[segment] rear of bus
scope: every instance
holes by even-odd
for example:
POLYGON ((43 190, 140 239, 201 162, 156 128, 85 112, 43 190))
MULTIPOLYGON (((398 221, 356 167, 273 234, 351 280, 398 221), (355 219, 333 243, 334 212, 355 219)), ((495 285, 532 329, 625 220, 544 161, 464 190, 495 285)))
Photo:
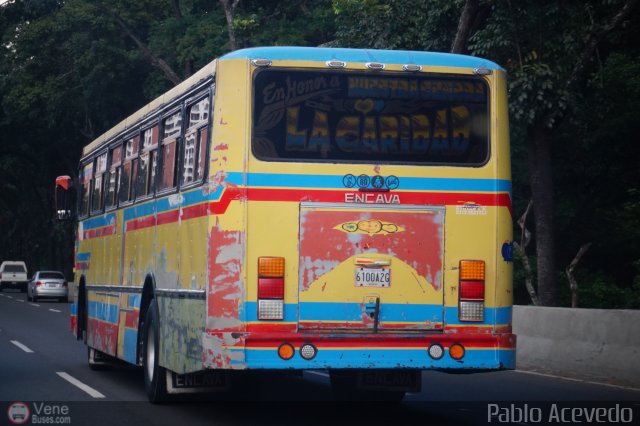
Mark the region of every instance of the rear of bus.
MULTIPOLYGON (((217 235, 217 241, 230 241, 225 250, 239 253, 236 278, 244 287, 218 304, 209 294, 209 320, 227 307, 238 319, 220 339, 208 342, 225 353, 204 361, 206 366, 245 369, 329 369, 334 385, 344 383, 371 389, 411 390, 418 388, 421 369, 469 372, 515 368, 515 336, 511 334, 512 272, 509 249, 512 236, 510 167, 505 72, 491 61, 466 56, 420 52, 298 48, 252 48, 231 53, 220 59, 217 86, 217 104, 229 106, 212 113, 220 134, 214 136, 214 146, 239 153, 242 138, 247 138, 242 160, 212 158, 212 176, 217 166, 227 188, 244 187, 236 208, 236 234, 217 235), (231 81, 250 81, 249 87, 240 88, 231 81), (243 109, 250 123, 238 124, 243 109), (227 303, 239 294, 243 301, 227 303), (241 126, 249 133, 239 135, 241 126)), ((218 265, 218 273, 233 273, 218 265)))

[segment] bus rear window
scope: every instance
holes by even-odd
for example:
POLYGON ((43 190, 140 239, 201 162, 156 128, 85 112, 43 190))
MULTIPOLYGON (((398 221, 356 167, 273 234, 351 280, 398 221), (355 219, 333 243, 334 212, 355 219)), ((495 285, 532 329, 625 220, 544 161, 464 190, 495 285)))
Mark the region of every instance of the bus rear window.
POLYGON ((254 84, 252 151, 257 158, 268 161, 344 162, 431 164, 480 166, 488 160, 489 148, 488 88, 482 78, 470 76, 422 76, 378 73, 334 72, 268 69, 256 73, 254 84))

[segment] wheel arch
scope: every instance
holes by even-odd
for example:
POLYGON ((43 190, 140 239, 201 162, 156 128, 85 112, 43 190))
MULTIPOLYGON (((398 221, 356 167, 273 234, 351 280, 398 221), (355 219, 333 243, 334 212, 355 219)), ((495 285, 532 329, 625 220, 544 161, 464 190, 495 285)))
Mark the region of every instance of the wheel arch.
POLYGON ((143 338, 142 334, 145 319, 149 308, 155 297, 156 282, 153 274, 147 274, 143 286, 139 310, 138 325, 137 342, 136 357, 138 364, 142 363, 141 357, 143 352, 142 349, 142 342, 143 338))

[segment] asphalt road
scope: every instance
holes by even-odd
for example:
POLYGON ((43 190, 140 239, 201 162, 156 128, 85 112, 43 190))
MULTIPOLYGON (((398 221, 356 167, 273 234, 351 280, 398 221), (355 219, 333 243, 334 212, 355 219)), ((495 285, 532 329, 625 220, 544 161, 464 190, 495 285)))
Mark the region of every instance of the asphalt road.
MULTIPOLYGON (((28 302, 24 293, 7 291, 0 293, 0 424, 12 424, 8 415, 17 411, 14 403, 23 402, 31 414, 26 425, 51 421, 59 424, 90 425, 253 425, 269 424, 320 425, 357 424, 361 425, 434 424, 536 424, 567 420, 571 422, 594 420, 596 414, 617 417, 620 422, 632 415, 632 425, 640 421, 640 390, 585 382, 517 371, 511 371, 465 375, 455 375, 436 372, 423 372, 423 391, 407 396, 401 404, 366 403, 334 403, 327 374, 322 371, 306 372, 302 377, 258 376, 250 379, 240 388, 228 393, 198 398, 165 405, 152 405, 146 401, 142 371, 138 368, 122 365, 107 371, 93 371, 88 368, 86 346, 74 339, 69 329, 69 304, 48 301, 28 302)), ((616 417, 601 418, 610 423, 616 417)))

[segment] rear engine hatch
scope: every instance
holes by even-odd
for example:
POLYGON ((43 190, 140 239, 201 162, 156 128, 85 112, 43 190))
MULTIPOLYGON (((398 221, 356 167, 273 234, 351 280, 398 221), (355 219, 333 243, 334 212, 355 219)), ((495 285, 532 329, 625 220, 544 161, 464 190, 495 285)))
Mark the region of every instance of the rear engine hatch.
POLYGON ((299 328, 317 331, 356 331, 367 332, 441 330, 443 322, 443 258, 444 206, 414 206, 355 204, 302 203, 300 207, 299 328))

